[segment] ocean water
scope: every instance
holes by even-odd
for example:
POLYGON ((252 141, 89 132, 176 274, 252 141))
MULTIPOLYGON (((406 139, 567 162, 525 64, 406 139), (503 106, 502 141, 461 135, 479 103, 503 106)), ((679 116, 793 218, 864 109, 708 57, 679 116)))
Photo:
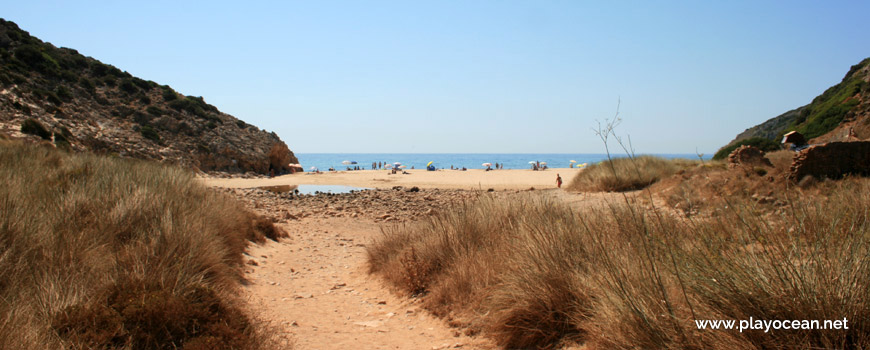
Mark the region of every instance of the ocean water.
MULTIPOLYGON (((326 171, 331 167, 337 170, 345 170, 349 167, 359 166, 363 169, 371 169, 372 162, 380 162, 390 164, 397 162, 401 163, 409 168, 425 169, 428 162, 433 161, 433 165, 440 169, 454 167, 460 168, 465 167, 469 169, 484 169, 483 163, 504 164, 504 169, 531 169, 529 162, 546 162, 549 168, 568 168, 571 160, 575 160, 578 164, 587 163, 592 164, 607 159, 606 154, 476 154, 454 153, 418 154, 396 153, 297 153, 296 155, 306 172, 315 167, 322 171, 326 171), (343 161, 358 162, 354 165, 343 165, 343 161)), ((675 158, 698 159, 696 154, 653 154, 657 156, 671 159, 675 158)))

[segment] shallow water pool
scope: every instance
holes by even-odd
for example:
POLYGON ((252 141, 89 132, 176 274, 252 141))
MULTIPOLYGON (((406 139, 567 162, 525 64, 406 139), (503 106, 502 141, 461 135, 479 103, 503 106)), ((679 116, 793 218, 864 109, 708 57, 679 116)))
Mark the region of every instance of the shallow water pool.
POLYGON ((304 184, 300 185, 290 185, 268 186, 260 187, 258 188, 278 193, 292 192, 298 190, 300 194, 312 195, 318 192, 323 193, 334 193, 332 194, 349 193, 352 191, 357 191, 370 190, 370 188, 358 187, 339 185, 307 185, 304 184))

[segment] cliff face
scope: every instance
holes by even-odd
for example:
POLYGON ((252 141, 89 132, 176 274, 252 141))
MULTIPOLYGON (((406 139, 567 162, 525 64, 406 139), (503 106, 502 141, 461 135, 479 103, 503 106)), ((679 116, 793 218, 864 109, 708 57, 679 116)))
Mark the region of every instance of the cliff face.
POLYGON ((29 35, 14 23, 0 19, 0 133, 15 137, 47 140, 64 148, 174 163, 203 171, 254 172, 264 174, 289 172, 288 163, 299 163, 294 154, 279 137, 222 112, 199 97, 185 96, 164 85, 134 77, 128 73, 67 48, 58 48, 29 35))
POLYGON ((728 144, 733 145, 740 141, 759 137, 779 142, 783 134, 792 130, 796 130, 804 134, 811 143, 819 143, 837 141, 842 141, 849 138, 849 129, 853 134, 852 139, 864 140, 870 138, 870 57, 852 66, 840 83, 829 88, 821 95, 815 98, 809 104, 787 112, 746 130, 728 144))

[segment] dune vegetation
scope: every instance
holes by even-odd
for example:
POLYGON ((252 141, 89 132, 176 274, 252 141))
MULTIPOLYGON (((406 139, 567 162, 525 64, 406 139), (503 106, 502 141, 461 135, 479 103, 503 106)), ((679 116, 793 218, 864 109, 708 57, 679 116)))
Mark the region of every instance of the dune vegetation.
POLYGON ((282 235, 270 222, 260 219, 235 202, 198 184, 188 171, 149 162, 69 153, 47 146, 25 145, 10 141, 0 141, 0 262, 0 349, 271 349, 269 333, 247 312, 237 294, 241 280, 242 253, 250 241, 259 242, 282 235))
POLYGON ((566 343, 584 343, 591 349, 734 349, 823 348, 858 349, 870 347, 870 326, 861 320, 870 319, 870 187, 866 178, 823 183, 825 199, 801 196, 799 188, 778 210, 768 210, 743 197, 725 198, 725 204, 702 215, 687 217, 640 200, 641 196, 613 195, 614 200, 579 210, 548 194, 523 193, 507 198, 484 195, 478 200, 414 225, 385 227, 382 237, 367 249, 370 271, 408 295, 421 298, 425 307, 471 333, 482 332, 506 348, 547 348, 566 343), (696 321, 705 320, 848 320, 848 330, 699 330, 696 321))
POLYGON ((683 159, 677 159, 671 160, 659 157, 643 155, 635 157, 615 158, 592 165, 580 172, 567 184, 566 189, 570 191, 583 192, 619 192, 643 189, 658 181, 675 173, 679 170, 699 164, 699 162, 683 159))

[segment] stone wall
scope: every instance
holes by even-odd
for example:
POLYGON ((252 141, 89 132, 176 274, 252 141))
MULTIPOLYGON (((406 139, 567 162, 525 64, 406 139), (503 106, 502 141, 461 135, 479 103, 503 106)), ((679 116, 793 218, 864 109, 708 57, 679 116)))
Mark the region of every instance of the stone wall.
POLYGON ((815 145, 801 151, 796 155, 788 176, 790 180, 797 182, 807 176, 812 176, 818 179, 827 178, 837 179, 847 174, 854 174, 864 176, 870 175, 870 140, 860 142, 833 142, 822 145, 815 145))

